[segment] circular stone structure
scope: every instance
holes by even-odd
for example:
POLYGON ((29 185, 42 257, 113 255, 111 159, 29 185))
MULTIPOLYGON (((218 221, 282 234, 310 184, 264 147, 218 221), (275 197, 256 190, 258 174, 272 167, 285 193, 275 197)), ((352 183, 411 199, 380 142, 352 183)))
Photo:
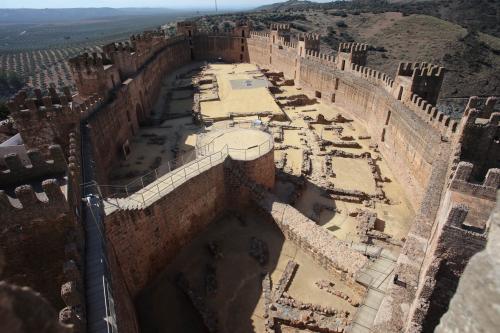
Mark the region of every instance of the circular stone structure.
POLYGON ((197 144, 198 150, 201 155, 207 155, 221 151, 227 151, 230 157, 234 160, 246 161, 253 160, 265 155, 273 149, 273 137, 268 133, 263 131, 256 127, 247 128, 233 127, 232 128, 218 129, 205 133, 197 138, 197 144))

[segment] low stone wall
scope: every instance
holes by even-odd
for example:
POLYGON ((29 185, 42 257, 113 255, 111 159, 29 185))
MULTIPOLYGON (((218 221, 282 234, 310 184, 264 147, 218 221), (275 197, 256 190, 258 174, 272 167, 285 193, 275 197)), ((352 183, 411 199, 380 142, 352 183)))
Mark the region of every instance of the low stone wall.
POLYGON ((363 267, 367 263, 368 259, 360 253, 351 249, 348 244, 334 237, 325 229, 319 226, 298 211, 293 207, 282 203, 274 202, 272 206, 271 214, 285 236, 307 253, 322 267, 333 274, 339 276, 351 288, 361 294, 365 289, 355 281, 357 274, 363 267))

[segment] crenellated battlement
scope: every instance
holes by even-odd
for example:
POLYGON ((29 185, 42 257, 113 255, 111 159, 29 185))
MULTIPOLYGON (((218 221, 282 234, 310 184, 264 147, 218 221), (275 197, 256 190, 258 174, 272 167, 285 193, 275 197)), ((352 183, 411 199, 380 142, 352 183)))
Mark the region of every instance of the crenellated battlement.
POLYGON ((44 218, 53 218, 59 214, 68 211, 69 207, 65 196, 61 189, 60 185, 56 179, 47 179, 42 182, 43 193, 37 193, 31 185, 22 185, 15 188, 15 197, 10 197, 2 190, 0 190, 0 208, 5 218, 6 223, 15 221, 17 223, 24 217, 32 215, 33 217, 44 218))
POLYGON ((63 87, 63 94, 58 94, 55 89, 52 86, 44 97, 40 89, 34 89, 35 98, 28 98, 27 92, 24 90, 20 90, 7 104, 10 112, 15 113, 22 111, 29 111, 33 112, 38 111, 44 111, 48 112, 53 111, 71 112, 71 108, 72 96, 68 87, 63 87))
POLYGON ((8 169, 0 172, 0 186, 4 186, 13 185, 32 180, 36 180, 45 177, 64 174, 67 170, 67 165, 64 153, 60 145, 53 145, 49 147, 50 159, 46 159, 38 149, 30 149, 27 153, 30 164, 24 164, 16 153, 9 154, 4 156, 4 159, 8 169))
POLYGON ((353 74, 366 79, 371 82, 379 84, 385 86, 389 91, 392 86, 394 81, 390 76, 382 72, 372 69, 368 67, 362 66, 355 64, 351 64, 351 70, 353 74))
POLYGON ((319 41, 320 37, 320 35, 319 34, 311 33, 301 33, 300 35, 299 33, 298 40, 301 41, 319 41))
POLYGON ((355 64, 361 66, 365 66, 366 64, 368 46, 367 44, 353 43, 340 43, 336 59, 337 67, 343 70, 352 68, 352 65, 355 64))
POLYGON ((83 102, 75 105, 75 110, 80 113, 80 116, 83 120, 87 118, 95 111, 101 106, 104 101, 104 99, 98 95, 96 94, 95 94, 83 100, 83 102))
POLYGON ((495 110, 497 98, 493 97, 485 98, 471 97, 467 105, 459 126, 460 135, 458 136, 457 140, 460 147, 459 160, 473 163, 474 167, 472 174, 473 178, 477 181, 484 179, 489 170, 496 167, 500 158, 500 147, 498 139, 500 135, 499 123, 500 119, 500 111, 495 110))
POLYGON ((160 29, 156 30, 149 30, 139 34, 133 35, 130 36, 130 40, 134 45, 134 42, 147 41, 152 41, 154 37, 159 37, 164 38, 165 36, 165 31, 160 29))
POLYGON ((106 55, 110 55, 114 52, 124 52, 131 53, 136 51, 135 46, 129 41, 125 41, 123 42, 115 42, 107 44, 103 46, 103 51, 106 55))
POLYGON ((455 171, 449 188, 452 190, 471 195, 475 197, 484 198, 494 201, 496 197, 496 192, 500 185, 500 169, 496 168, 489 169, 483 182, 481 183, 476 182, 473 174, 474 164, 469 162, 458 162, 458 165, 455 171))
POLYGON ((277 31, 290 32, 290 24, 272 23, 270 26, 270 30, 277 31))
POLYGON ((86 52, 78 56, 69 59, 69 63, 71 67, 77 70, 96 71, 102 70, 104 64, 108 64, 112 62, 107 57, 105 53, 98 53, 94 52, 90 54, 86 52))
POLYGON ((486 99, 482 99, 476 96, 474 96, 469 98, 469 100, 464 112, 464 117, 466 123, 470 125, 475 125, 477 118, 486 119, 491 119, 485 123, 483 120, 483 125, 486 124, 491 123, 491 121, 495 121, 495 119, 491 117, 494 112, 495 107, 498 100, 498 97, 491 96, 486 99))
POLYGON ((10 111, 11 115, 27 149, 36 148, 41 150, 44 155, 48 155, 48 147, 53 144, 59 144, 66 150, 67 136, 70 130, 79 123, 80 117, 79 112, 75 109, 73 100, 68 88, 64 88, 64 93, 60 95, 56 93, 55 88, 50 88, 46 96, 43 96, 40 90, 35 90, 35 98, 28 98, 27 93, 22 90, 17 94, 7 104, 10 111))
POLYGON ((268 32, 252 31, 250 33, 250 37, 253 38, 268 39, 269 39, 270 35, 268 32))
POLYGON ((453 119, 449 116, 440 111, 434 106, 424 99, 416 94, 412 94, 410 100, 404 100, 403 103, 411 110, 423 120, 431 125, 435 128, 439 130, 442 136, 449 138, 453 136, 458 130, 458 126, 459 122, 453 119))
POLYGON ((407 63, 403 62, 399 64, 396 74, 394 89, 393 90, 393 95, 400 100, 411 100, 414 93, 433 105, 436 105, 444 78, 445 70, 443 67, 437 66, 423 62, 424 63, 407 63))
POLYGON ((54 88, 50 88, 47 95, 43 96, 40 89, 35 89, 35 98, 28 98, 26 91, 22 90, 15 95, 7 104, 13 118, 22 136, 22 126, 32 122, 40 121, 44 119, 53 123, 57 119, 75 123, 79 120, 78 113, 75 111, 72 96, 67 86, 63 90, 63 94, 59 95, 54 88))
POLYGON ((365 54, 368 50, 368 46, 367 44, 359 43, 340 43, 339 45, 338 52, 348 53, 359 52, 365 52, 365 54))
POLYGON ((444 67, 429 64, 425 62, 419 63, 409 63, 401 62, 398 67, 397 72, 397 76, 407 76, 411 77, 418 76, 432 76, 442 78, 444 78, 445 71, 444 67))

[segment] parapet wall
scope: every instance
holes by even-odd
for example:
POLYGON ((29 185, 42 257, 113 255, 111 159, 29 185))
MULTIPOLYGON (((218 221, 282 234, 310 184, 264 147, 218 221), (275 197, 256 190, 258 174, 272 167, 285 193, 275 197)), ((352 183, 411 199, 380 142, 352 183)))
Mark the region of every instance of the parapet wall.
POLYGON ((67 165, 65 157, 61 147, 58 145, 53 145, 49 147, 50 160, 46 160, 42 153, 37 149, 31 149, 27 151, 28 158, 30 162, 28 165, 24 164, 16 153, 8 154, 3 157, 8 169, 0 172, 0 186, 4 187, 13 184, 18 184, 32 180, 36 180, 42 178, 47 178, 50 176, 64 175, 67 170, 67 165))
POLYGON ((43 154, 47 156, 49 152, 48 147, 53 144, 58 144, 62 146, 63 151, 67 151, 67 139, 70 133, 79 122, 79 113, 74 107, 71 95, 68 88, 64 88, 64 94, 58 95, 54 88, 50 88, 47 95, 44 97, 39 89, 35 89, 35 98, 28 98, 27 93, 23 90, 16 94, 12 100, 7 103, 13 119, 27 149, 39 149, 43 154))
POLYGON ((469 162, 460 162, 451 181, 449 189, 453 191, 465 194, 478 198, 488 199, 494 201, 496 197, 496 193, 500 183, 500 169, 495 168, 493 169, 489 169, 483 182, 481 183, 474 182, 472 174, 475 165, 469 162))
POLYGON ((73 214, 60 187, 60 183, 53 178, 42 182, 44 200, 39 199, 30 185, 22 185, 15 189, 16 202, 10 200, 4 191, 0 191, 0 208, 2 219, 0 238, 0 246, 5 256, 5 265, 2 277, 17 284, 29 286, 38 291, 57 309, 63 308, 64 304, 60 296, 60 288, 67 278, 63 272, 63 264, 66 259, 65 248, 69 241, 68 237, 72 238, 75 243, 79 237, 74 233, 75 223, 73 214))

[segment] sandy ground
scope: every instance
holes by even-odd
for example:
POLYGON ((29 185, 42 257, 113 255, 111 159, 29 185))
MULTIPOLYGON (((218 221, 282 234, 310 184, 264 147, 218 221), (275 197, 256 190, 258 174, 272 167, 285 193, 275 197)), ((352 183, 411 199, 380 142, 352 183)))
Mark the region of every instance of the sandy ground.
POLYGON ((227 148, 231 158, 238 160, 247 160, 259 157, 270 151, 272 147, 272 137, 268 134, 258 129, 234 127, 234 128, 221 129, 216 131, 212 131, 199 136, 198 145, 201 147, 208 147, 208 152, 211 153, 221 151, 227 148))
POLYGON ((211 64, 209 68, 203 72, 207 75, 214 74, 218 84, 219 100, 201 102, 201 111, 204 118, 217 120, 228 119, 231 113, 238 116, 268 112, 272 114, 281 115, 282 111, 274 101, 271 95, 265 87, 252 88, 246 89, 234 89, 231 85, 231 80, 251 80, 255 78, 262 78, 262 74, 259 73, 256 65, 250 64, 233 64, 229 65, 223 64, 211 64))
POLYGON ((136 303, 143 332, 204 332, 201 320, 187 298, 178 289, 175 284, 175 278, 179 272, 184 273, 194 290, 205 296, 204 271, 207 264, 212 263, 216 264, 217 290, 215 295, 206 297, 210 309, 216 309, 220 332, 264 332, 262 285, 262 273, 270 272, 273 283, 278 282, 288 261, 293 259, 300 265, 288 291, 291 296, 304 302, 310 302, 349 311, 354 314, 355 308, 344 300, 319 289, 314 283, 320 280, 327 280, 335 283, 335 287, 353 297, 352 292, 340 281, 312 262, 308 256, 283 237, 279 229, 267 218, 250 211, 242 213, 244 224, 234 218, 228 217, 215 222, 191 243, 183 249, 175 259, 150 287, 143 291, 136 303), (269 248, 269 263, 261 267, 257 261, 248 254, 251 236, 265 241, 269 248), (206 246, 210 241, 216 241, 224 257, 215 261, 208 252, 206 246))
MULTIPOLYGON (((374 208, 367 208, 362 205, 329 199, 321 196, 321 184, 315 184, 314 180, 309 180, 305 190, 295 206, 308 217, 313 217, 313 206, 318 203, 337 208, 340 213, 327 210, 322 211, 318 222, 333 233, 336 237, 351 241, 358 241, 356 230, 357 220, 347 214, 357 208, 371 210, 377 212, 379 218, 385 222, 385 227, 383 231, 397 239, 405 237, 410 227, 414 214, 411 204, 408 200, 401 185, 399 184, 382 156, 369 147, 371 140, 359 140, 358 136, 365 136, 370 135, 362 124, 351 117, 348 110, 344 110, 334 105, 327 105, 318 100, 317 104, 291 108, 287 107, 284 111, 291 120, 290 125, 306 128, 304 116, 308 116, 314 119, 321 113, 327 119, 333 119, 338 113, 354 121, 346 123, 334 123, 330 125, 343 127, 340 137, 335 131, 330 131, 323 129, 328 125, 318 124, 313 124, 313 131, 324 139, 332 141, 340 141, 342 136, 352 136, 361 148, 336 148, 350 153, 359 154, 369 151, 373 156, 382 158, 377 162, 383 177, 389 178, 391 182, 383 183, 383 188, 388 198, 392 201, 391 205, 376 203, 374 208)), ((375 193, 375 183, 368 164, 366 160, 332 157, 332 171, 334 175, 325 178, 336 187, 350 190, 358 190, 371 194, 375 193)), ((299 130, 284 130, 284 140, 282 144, 296 146, 301 149, 288 149, 277 153, 282 154, 287 153, 287 164, 295 175, 300 174, 300 167, 302 163, 302 155, 301 150, 304 146, 300 141, 299 130)), ((310 99, 313 95, 297 88, 288 87, 280 87, 284 92, 277 96, 290 96, 300 94, 307 94, 310 99)), ((318 156, 312 156, 313 169, 321 167, 324 157, 318 156)))
MULTIPOLYGON (((218 85, 219 105, 212 110, 206 104, 214 101, 201 102, 202 112, 209 112, 210 118, 224 118, 229 109, 239 106, 237 121, 250 122, 259 116, 250 114, 267 105, 290 121, 270 121, 271 117, 259 117, 262 122, 277 125, 289 125, 296 129, 283 129, 283 145, 288 148, 275 151, 275 159, 279 160, 286 154, 285 172, 300 177, 304 149, 312 149, 312 176, 306 178, 306 186, 295 207, 341 239, 358 242, 359 238, 356 234, 357 220, 348 214, 358 208, 375 211, 384 223, 384 232, 398 239, 404 238, 409 229, 414 213, 401 186, 396 180, 383 157, 371 148, 369 139, 357 139, 369 134, 360 122, 332 123, 334 127, 342 127, 342 132, 325 129, 325 125, 314 123, 310 129, 304 117, 315 119, 320 114, 331 120, 339 114, 350 119, 349 111, 319 102, 309 106, 280 108, 266 88, 257 88, 232 90, 230 80, 261 78, 254 65, 245 64, 235 65, 215 64, 200 74, 192 68, 186 68, 165 78, 160 96, 153 112, 154 126, 142 127, 131 143, 131 153, 127 160, 117 165, 112 174, 115 184, 125 184, 139 174, 143 174, 159 163, 163 165, 178 155, 179 151, 191 149, 201 128, 193 124, 190 117, 164 120, 166 115, 184 113, 192 98, 191 91, 173 89, 191 82, 190 74, 181 79, 178 75, 189 72, 198 78, 216 78, 217 83, 203 85, 209 90, 218 85), (360 148, 335 148, 356 154, 368 152, 375 158, 383 176, 391 180, 381 184, 391 204, 376 202, 373 207, 331 199, 324 195, 324 184, 348 190, 360 190, 369 194, 375 194, 376 184, 366 159, 332 157, 332 172, 326 176, 322 170, 326 156, 319 154, 319 146, 311 140, 313 133, 329 141, 339 141, 346 136, 352 136, 360 148), (318 213, 313 210, 319 204, 327 208, 318 213)), ((182 271, 196 291, 205 296, 204 275, 208 263, 215 263, 218 289, 215 296, 207 296, 209 308, 216 310, 221 332, 263 332, 264 325, 261 286, 262 273, 269 271, 275 284, 278 280, 289 259, 299 262, 299 268, 289 290, 290 295, 304 302, 330 306, 355 313, 355 309, 345 301, 318 289, 313 283, 322 279, 334 282, 337 288, 352 295, 352 291, 315 264, 308 256, 284 239, 280 231, 271 221, 253 212, 244 212, 245 227, 235 218, 225 218, 213 223, 189 245, 185 247, 154 283, 142 292, 136 303, 140 319, 142 332, 205 332, 202 321, 188 299, 175 284, 176 275, 182 271), (248 253, 250 239, 252 235, 268 243, 270 254, 269 263, 262 268, 248 253), (205 247, 209 241, 217 241, 223 253, 223 258, 215 262, 205 247)), ((229 142, 239 147, 247 148, 263 141, 258 132, 243 133, 236 129, 221 136, 214 132, 203 135, 219 149, 229 142)), ((277 196, 285 202, 290 199, 294 187, 291 183, 279 181, 275 189, 277 196)), ((294 87, 282 87, 281 97, 307 93, 294 87)), ((227 128, 226 124, 222 121, 214 123, 213 128, 227 128)), ((290 328, 283 328, 282 332, 299 332, 290 328)))

